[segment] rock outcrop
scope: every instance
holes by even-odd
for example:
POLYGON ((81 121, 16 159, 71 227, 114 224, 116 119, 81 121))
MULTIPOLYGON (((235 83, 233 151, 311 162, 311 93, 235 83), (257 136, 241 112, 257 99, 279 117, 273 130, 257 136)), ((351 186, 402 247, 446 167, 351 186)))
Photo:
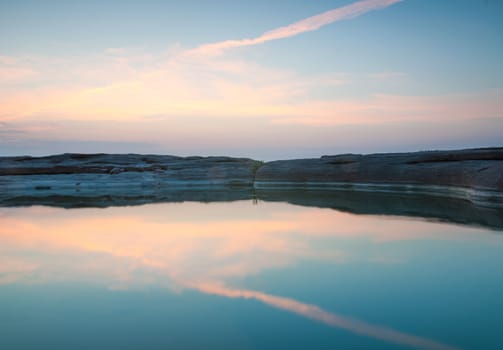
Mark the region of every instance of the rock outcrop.
POLYGON ((0 157, 0 206, 50 205, 67 208, 136 205, 159 202, 256 200, 289 202, 295 204, 335 209, 360 214, 394 215, 420 217, 462 224, 478 225, 503 231, 503 148, 387 154, 325 156, 321 158, 275 161, 264 164, 247 158, 209 157, 184 157, 149 155, 67 154, 44 157, 0 157))
POLYGON ((40 157, 0 157, 0 176, 22 176, 67 175, 76 176, 90 174, 95 177, 99 175, 113 176, 123 174, 135 175, 138 179, 151 180, 139 175, 157 175, 160 181, 205 182, 209 183, 228 184, 232 183, 249 184, 253 181, 253 169, 255 161, 247 158, 215 157, 180 157, 165 155, 113 154, 63 154, 54 156, 40 157))
POLYGON ((349 154, 333 156, 325 156, 315 159, 282 160, 267 163, 256 172, 255 188, 313 188, 318 187, 367 191, 410 192, 449 196, 466 199, 481 205, 496 205, 503 204, 503 148, 488 148, 452 151, 431 151, 423 152, 359 155, 349 154))
MULTIPOLYGON (((113 197, 125 201, 129 198, 180 198, 184 189, 195 187, 221 191, 229 187, 247 187, 252 188, 256 164, 254 160, 243 158, 217 157, 184 157, 128 154, 120 155, 96 154, 65 154, 45 157, 0 157, 0 204, 15 201, 29 202, 38 198, 61 197, 84 198, 113 197)), ((197 195, 189 191, 190 195, 203 199, 205 195, 197 195)))
POLYGON ((0 205, 12 205, 54 202, 55 198, 64 199, 65 203, 71 203, 73 198, 88 203, 96 203, 100 200, 106 203, 121 203, 159 201, 204 200, 208 201, 247 198, 256 190, 261 192, 289 189, 329 190, 335 197, 334 190, 350 190, 374 192, 390 192, 424 194, 457 198, 470 201, 480 206, 503 207, 503 147, 465 150, 361 155, 350 154, 307 159, 273 161, 264 164, 247 158, 213 157, 186 157, 128 154, 66 154, 44 157, 0 157, 0 205), (239 191, 229 191, 238 187, 239 191))

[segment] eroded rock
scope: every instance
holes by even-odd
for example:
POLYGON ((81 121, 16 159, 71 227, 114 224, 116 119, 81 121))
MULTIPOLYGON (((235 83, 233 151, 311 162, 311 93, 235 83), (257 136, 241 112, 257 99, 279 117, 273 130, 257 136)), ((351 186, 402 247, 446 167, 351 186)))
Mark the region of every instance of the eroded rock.
POLYGON ((384 191, 403 192, 412 191, 458 197, 466 199, 482 204, 503 204, 503 148, 489 148, 452 151, 436 151, 405 153, 326 156, 315 159, 281 160, 267 163, 257 171, 255 185, 259 188, 272 188, 289 186, 300 187, 310 187, 323 186, 368 191, 384 191))
POLYGON ((503 206, 503 148, 488 148, 451 151, 438 151, 360 155, 348 154, 329 156, 313 159, 283 160, 263 163, 246 158, 216 157, 187 157, 129 154, 66 154, 43 157, 0 157, 0 204, 10 202, 16 198, 38 198, 52 196, 101 198, 108 196, 115 198, 156 198, 169 191, 196 187, 201 191, 213 191, 236 186, 245 187, 251 189, 304 188, 341 189, 345 190, 414 193, 460 198, 484 206, 503 206))

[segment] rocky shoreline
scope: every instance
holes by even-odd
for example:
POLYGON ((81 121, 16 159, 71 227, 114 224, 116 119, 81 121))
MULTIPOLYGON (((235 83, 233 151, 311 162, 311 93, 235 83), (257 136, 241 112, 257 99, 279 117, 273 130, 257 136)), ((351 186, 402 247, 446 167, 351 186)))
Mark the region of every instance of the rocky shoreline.
POLYGON ((457 198, 467 200, 482 206, 503 206, 503 148, 487 148, 450 151, 425 151, 421 152, 360 155, 350 154, 323 157, 316 159, 304 159, 275 161, 264 164, 256 174, 255 188, 285 188, 296 187, 336 189, 360 191, 372 191, 406 193, 416 193, 457 198))
POLYGON ((347 154, 308 159, 282 160, 263 163, 249 158, 213 157, 186 157, 128 154, 65 154, 43 157, 0 157, 0 207, 20 203, 27 204, 50 198, 122 198, 126 204, 129 198, 141 198, 145 201, 183 200, 186 195, 188 200, 237 199, 258 192, 263 193, 279 190, 322 190, 333 194, 337 191, 376 192, 430 195, 453 198, 470 201, 478 206, 503 207, 503 148, 487 148, 450 151, 433 151, 361 155, 347 154))

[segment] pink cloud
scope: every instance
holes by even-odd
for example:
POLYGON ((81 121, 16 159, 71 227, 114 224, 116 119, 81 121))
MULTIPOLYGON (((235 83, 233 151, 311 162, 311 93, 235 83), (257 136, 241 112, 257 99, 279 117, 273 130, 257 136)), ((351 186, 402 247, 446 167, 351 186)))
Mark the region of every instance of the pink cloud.
POLYGON ((4 82, 20 82, 25 81, 34 77, 37 75, 36 71, 28 68, 6 67, 0 67, 0 81, 4 82))
POLYGON ((371 11, 381 9, 402 1, 403 0, 363 0, 313 16, 304 19, 286 26, 271 30, 255 38, 250 39, 230 40, 214 43, 206 44, 199 47, 192 51, 192 53, 205 54, 218 54, 227 49, 248 46, 252 46, 264 43, 269 41, 282 39, 295 36, 303 33, 317 30, 322 27, 333 23, 342 20, 354 18, 371 11))
POLYGON ((325 310, 315 305, 300 302, 296 300, 279 296, 272 295, 257 291, 242 289, 236 289, 228 288, 218 283, 202 283, 191 286, 204 293, 217 295, 232 298, 255 299, 273 307, 291 312, 322 323, 335 328, 341 328, 354 333, 390 342, 404 345, 420 349, 439 350, 453 350, 457 348, 433 340, 406 333, 401 332, 391 328, 373 324, 351 318, 351 319, 325 310))
POLYGON ((377 94, 361 99, 331 100, 312 100, 298 104, 284 107, 291 109, 284 117, 272 118, 272 123, 281 125, 294 124, 318 126, 355 125, 361 124, 376 125, 385 123, 420 122, 442 122, 489 118, 501 118, 503 114, 503 89, 473 93, 436 95, 424 96, 377 94))
MULTIPOLYGON (((193 50, 186 51, 177 46, 162 53, 154 54, 121 48, 109 48, 104 53, 71 59, 52 57, 18 57, 0 56, 0 121, 9 122, 17 130, 24 131, 13 136, 20 144, 27 140, 71 140, 100 141, 153 142, 175 153, 183 146, 182 152, 192 152, 194 144, 198 144, 206 152, 208 144, 231 150, 238 146, 255 147, 280 146, 295 149, 317 146, 332 147, 336 138, 327 135, 341 126, 371 127, 416 122, 447 125, 452 122, 490 118, 501 118, 503 114, 503 90, 432 96, 414 96, 383 94, 372 94, 349 98, 339 95, 341 85, 352 85, 350 90, 355 92, 361 83, 365 88, 379 80, 379 88, 393 79, 401 83, 402 73, 386 72, 367 76, 361 81, 355 81, 354 77, 340 73, 307 75, 284 69, 267 67, 251 61, 223 55, 189 55, 193 50), (21 81, 28 84, 9 84, 21 81)), ((195 50, 205 49, 220 51, 227 47, 245 46, 288 37, 320 28, 328 24, 392 5, 400 0, 365 0, 329 11, 265 33, 256 38, 203 45, 195 50)), ((401 135, 393 135, 392 139, 400 139, 401 135)), ((476 136, 476 132, 470 129, 469 133, 476 136)), ((368 138, 375 138, 374 132, 368 138)))
POLYGON ((189 288, 205 293, 232 298, 255 299, 273 307, 291 312, 331 327, 344 329, 354 333, 386 341, 423 349, 446 350, 454 348, 439 342, 378 325, 342 316, 315 305, 254 290, 227 288, 228 283, 238 277, 244 277, 293 265, 307 259, 314 261, 325 260, 335 263, 349 263, 362 259, 379 259, 381 263, 396 263, 397 258, 384 248, 385 243, 407 239, 460 241, 474 239, 490 245, 498 241, 498 237, 470 227, 461 227, 429 222, 394 219, 371 216, 357 216, 328 209, 305 208, 281 203, 262 203, 254 207, 247 201, 228 203, 195 203, 148 205, 144 206, 76 211, 45 207, 13 208, 0 210, 0 284, 23 283, 47 283, 78 278, 79 282, 88 281, 102 283, 114 289, 121 289, 152 284, 158 284, 180 289, 189 288), (380 244, 369 243, 378 255, 352 256, 351 252, 340 251, 336 243, 349 239, 374 241, 380 244))

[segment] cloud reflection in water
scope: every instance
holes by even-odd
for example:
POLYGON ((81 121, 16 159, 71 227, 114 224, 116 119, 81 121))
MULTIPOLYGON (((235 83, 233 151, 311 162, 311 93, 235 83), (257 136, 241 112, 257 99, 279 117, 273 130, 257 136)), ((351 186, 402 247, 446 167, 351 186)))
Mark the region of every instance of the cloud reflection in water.
MULTIPOLYGON (((124 289, 152 285, 168 286, 175 290, 194 289, 203 293, 235 298, 255 299, 273 307, 289 311, 334 327, 345 329, 357 334, 417 348, 444 350, 453 348, 435 341, 357 320, 343 317, 315 306, 292 299, 240 288, 236 289, 226 287, 241 278, 291 266, 305 260, 338 263, 348 263, 364 259, 380 263, 395 263, 405 257, 370 255, 353 256, 357 250, 344 251, 344 241, 366 241, 375 246, 374 252, 387 242, 402 240, 468 240, 475 236, 480 241, 480 229, 468 228, 418 221, 411 224, 409 220, 354 215, 327 209, 306 208, 280 203, 261 203, 255 207, 246 202, 205 204, 199 203, 163 204, 126 208, 66 210, 40 207, 0 209, 0 284, 23 284, 83 281, 103 284, 112 289, 124 289)), ((490 241, 492 235, 482 236, 490 241)))

